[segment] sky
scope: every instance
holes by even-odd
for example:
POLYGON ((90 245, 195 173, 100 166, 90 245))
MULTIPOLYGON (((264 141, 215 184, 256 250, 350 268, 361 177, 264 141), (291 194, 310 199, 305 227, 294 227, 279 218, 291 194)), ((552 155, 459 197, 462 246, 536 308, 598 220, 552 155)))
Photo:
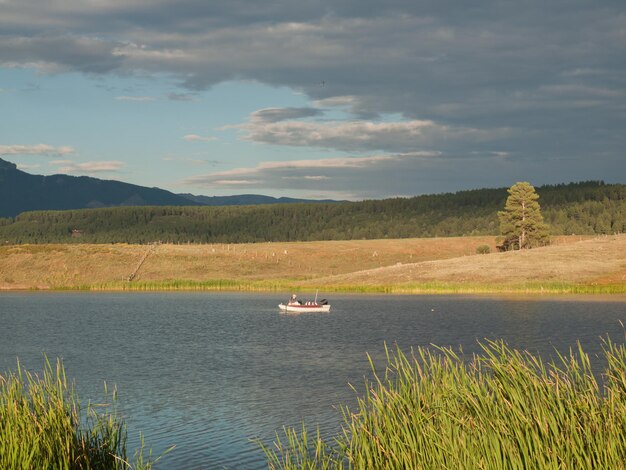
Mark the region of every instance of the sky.
POLYGON ((186 193, 209 195, 258 194, 277 196, 358 200, 448 192, 485 187, 505 187, 522 180, 538 185, 590 180, 626 183, 626 1, 538 0, 519 1, 385 0, 0 0, 0 157, 30 173, 87 175, 186 193))

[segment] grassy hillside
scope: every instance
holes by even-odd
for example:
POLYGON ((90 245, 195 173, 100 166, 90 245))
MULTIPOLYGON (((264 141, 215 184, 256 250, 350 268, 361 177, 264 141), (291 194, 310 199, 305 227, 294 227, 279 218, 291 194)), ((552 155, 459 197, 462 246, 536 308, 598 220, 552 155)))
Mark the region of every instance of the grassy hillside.
POLYGON ((552 246, 525 251, 476 255, 476 247, 487 244, 495 249, 495 237, 477 237, 242 244, 176 245, 166 244, 149 246, 120 244, 108 245, 17 245, 0 247, 0 289, 92 288, 103 289, 298 290, 396 292, 512 292, 522 291, 626 293, 626 235, 596 237, 556 237, 552 246))
POLYGON ((262 280, 303 280, 396 264, 449 258, 473 254, 479 245, 487 244, 494 245, 494 237, 469 237, 463 238, 300 242, 241 244, 178 245, 164 244, 156 246, 117 244, 65 244, 0 246, 0 288, 49 288, 57 286, 75 287, 127 280, 145 256, 145 260, 133 278, 133 283, 178 280, 203 282, 217 279, 262 280))
POLYGON ((315 279, 315 284, 323 289, 338 285, 352 286, 356 289, 379 288, 392 285, 395 291, 418 291, 424 287, 441 285, 461 288, 465 291, 499 291, 512 287, 536 291, 567 290, 585 286, 584 290, 593 291, 593 289, 626 293, 626 234, 614 236, 602 236, 571 243, 575 237, 560 238, 551 246, 527 250, 469 256, 389 266, 315 279))
MULTIPOLYGON (((211 207, 132 207, 85 210, 34 212, 24 213, 14 219, 0 219, 0 238, 5 244, 26 243, 147 243, 158 241, 169 243, 241 243, 275 241, 339 240, 497 235, 499 230, 497 211, 502 209, 507 195, 505 188, 468 191, 448 194, 347 203, 211 207)), ((606 185, 599 182, 582 183, 538 188, 543 213, 553 235, 568 234, 609 234, 626 232, 626 185, 606 185)))

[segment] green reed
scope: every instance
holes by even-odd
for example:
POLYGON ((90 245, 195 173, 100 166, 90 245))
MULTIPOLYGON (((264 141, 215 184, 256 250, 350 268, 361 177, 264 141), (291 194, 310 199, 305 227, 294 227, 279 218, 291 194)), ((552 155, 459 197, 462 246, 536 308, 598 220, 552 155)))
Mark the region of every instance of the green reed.
MULTIPOLYGON (((265 280, 255 281, 224 279, 216 279, 201 281, 178 279, 173 280, 153 281, 137 281, 129 282, 125 281, 111 282, 102 284, 82 286, 76 290, 113 291, 226 291, 248 291, 252 292, 256 291, 260 292, 283 291, 290 287, 294 286, 295 283, 287 280, 269 281, 265 280)), ((55 287, 55 289, 63 290, 63 287, 55 287)))
POLYGON ((317 289, 323 289, 324 292, 390 294, 626 294, 626 284, 609 284, 603 285, 560 282, 491 283, 470 283, 432 282, 389 284, 339 284, 327 285, 323 283, 316 285, 314 281, 309 280, 305 281, 288 279, 262 280, 219 279, 200 281, 182 280, 144 281, 122 281, 91 285, 75 286, 54 286, 54 290, 132 291, 217 291, 272 292, 299 291, 313 292, 317 289))
POLYGON ((401 350, 387 351, 387 367, 379 374, 372 365, 374 375, 354 411, 344 408, 342 433, 327 442, 317 434, 311 437, 306 430, 285 429, 283 438, 278 435, 272 447, 262 445, 270 469, 297 469, 302 468, 349 469, 528 469, 600 468, 621 469, 626 468, 626 347, 605 340, 603 348, 607 365, 601 387, 592 373, 589 358, 580 346, 548 364, 529 352, 511 349, 503 341, 487 342, 482 345, 482 353, 469 359, 449 348, 419 348, 407 356, 401 350))
POLYGON ((68 383, 63 365, 58 359, 54 368, 46 358, 42 376, 37 375, 23 369, 18 362, 16 371, 0 375, 0 469, 33 469, 37 468, 72 469, 150 469, 157 460, 143 456, 143 447, 135 453, 132 465, 128 460, 126 449, 127 432, 125 424, 115 409, 116 391, 109 393, 105 386, 105 400, 110 403, 98 404, 89 404, 85 413, 81 409, 79 401, 72 384, 68 383))

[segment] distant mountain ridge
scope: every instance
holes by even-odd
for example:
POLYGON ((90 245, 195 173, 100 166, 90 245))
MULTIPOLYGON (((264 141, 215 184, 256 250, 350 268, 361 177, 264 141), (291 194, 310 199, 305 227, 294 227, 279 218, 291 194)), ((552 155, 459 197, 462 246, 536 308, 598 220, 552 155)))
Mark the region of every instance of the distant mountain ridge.
POLYGON ((165 190, 140 186, 113 180, 105 180, 83 176, 78 177, 61 174, 46 176, 30 174, 20 170, 13 163, 0 159, 0 217, 13 217, 23 212, 37 210, 58 210, 120 206, 165 205, 178 205, 183 206, 198 205, 188 199, 165 190))
POLYGON ((113 180, 106 180, 84 176, 74 176, 59 174, 47 176, 30 174, 18 169, 16 164, 0 159, 0 217, 14 217, 23 212, 39 210, 60 210, 125 206, 188 206, 207 205, 211 206, 244 205, 307 202, 323 202, 288 198, 276 198, 259 195, 220 196, 209 197, 186 194, 177 194, 155 187, 151 188, 113 180))
POLYGON ((320 200, 301 199, 295 198, 283 197, 277 198, 269 196, 252 194, 247 194, 228 196, 206 196, 184 193, 179 195, 188 199, 201 205, 212 206, 243 205, 275 204, 296 203, 315 203, 340 202, 328 199, 320 200))

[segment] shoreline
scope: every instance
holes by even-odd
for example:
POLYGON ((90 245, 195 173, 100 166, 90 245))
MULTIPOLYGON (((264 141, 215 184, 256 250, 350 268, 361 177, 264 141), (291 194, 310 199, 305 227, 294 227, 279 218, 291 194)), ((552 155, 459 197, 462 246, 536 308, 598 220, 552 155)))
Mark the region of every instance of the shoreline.
POLYGON ((351 294, 412 295, 524 295, 542 296, 546 295, 563 296, 619 296, 626 295, 626 284, 587 285, 561 282, 513 284, 502 285, 454 283, 424 283, 404 285, 338 285, 332 286, 324 285, 314 286, 301 284, 297 282, 227 280, 194 281, 178 280, 170 281, 130 282, 116 282, 101 284, 74 286, 29 286, 10 288, 6 286, 0 287, 0 295, 5 292, 150 292, 256 292, 260 293, 289 292, 314 293, 317 289, 326 293, 351 294))

